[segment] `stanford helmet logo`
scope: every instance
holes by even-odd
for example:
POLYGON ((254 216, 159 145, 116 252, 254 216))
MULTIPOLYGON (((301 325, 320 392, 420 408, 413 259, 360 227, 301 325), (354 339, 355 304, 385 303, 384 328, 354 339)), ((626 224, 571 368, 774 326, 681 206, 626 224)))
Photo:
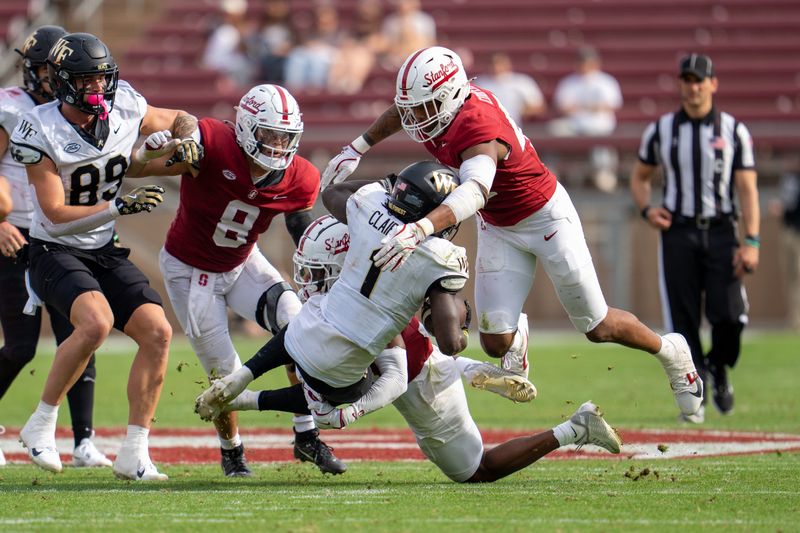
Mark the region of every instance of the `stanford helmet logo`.
POLYGON ((244 102, 241 103, 241 107, 246 110, 253 114, 256 114, 261 111, 261 109, 265 102, 260 102, 251 96, 247 98, 244 102))
POLYGON ((449 63, 445 64, 441 64, 439 70, 427 73, 423 76, 425 80, 433 89, 439 85, 457 73, 459 69, 457 64, 451 58, 449 63))

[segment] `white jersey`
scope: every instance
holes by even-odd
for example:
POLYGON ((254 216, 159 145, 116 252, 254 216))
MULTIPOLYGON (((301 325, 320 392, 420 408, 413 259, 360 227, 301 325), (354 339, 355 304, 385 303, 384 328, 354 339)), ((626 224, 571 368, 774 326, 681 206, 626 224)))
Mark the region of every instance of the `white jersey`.
POLYGON ((446 240, 434 237, 424 240, 399 270, 383 272, 373 264, 371 257, 381 246, 380 241, 403 224, 384 207, 388 196, 380 183, 374 183, 361 188, 347 202, 347 215, 350 238, 350 246, 339 278, 324 297, 311 299, 289 325, 286 335, 286 347, 293 358, 303 370, 333 386, 344 386, 356 382, 379 353, 408 323, 413 314, 420 308, 429 288, 435 283, 454 292, 463 288, 468 278, 468 264, 465 250, 446 240))
MULTIPOLYGON (((10 149, 16 160, 24 164, 36 164, 44 157, 50 158, 55 164, 61 177, 65 193, 65 205, 93 205, 101 201, 113 201, 119 194, 123 177, 129 165, 129 157, 138 138, 140 125, 147 110, 147 102, 127 82, 119 81, 112 110, 109 114, 109 129, 108 136, 101 146, 96 146, 82 137, 73 125, 65 119, 59 108, 60 102, 56 101, 39 106, 22 116, 12 136, 10 149)), ((84 249, 96 249, 110 241, 113 234, 114 220, 81 234, 53 237, 46 232, 42 223, 45 218, 34 196, 34 211, 30 234, 36 238, 84 249)))
MULTIPOLYGON (((33 214, 33 207, 25 167, 14 160, 11 154, 11 150, 7 150, 0 160, 0 175, 7 178, 10 184, 13 209, 6 220, 17 227, 30 228, 33 214)), ((33 98, 23 89, 18 87, 12 87, 0 90, 0 126, 10 137, 14 130, 20 117, 37 105, 33 98)))

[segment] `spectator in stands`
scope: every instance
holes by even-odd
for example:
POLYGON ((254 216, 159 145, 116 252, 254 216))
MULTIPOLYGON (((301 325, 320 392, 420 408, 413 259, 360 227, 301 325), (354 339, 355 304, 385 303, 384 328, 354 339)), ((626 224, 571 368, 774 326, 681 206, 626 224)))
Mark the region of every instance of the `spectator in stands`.
POLYGON ((372 70, 378 56, 385 53, 387 46, 386 40, 381 32, 381 26, 383 15, 382 5, 379 0, 359 0, 354 14, 350 33, 342 36, 338 52, 331 67, 329 75, 328 88, 331 92, 337 93, 354 94, 360 91, 365 81, 372 70))
POLYGON ((260 31, 257 35, 255 44, 259 79, 270 83, 283 84, 286 60, 293 43, 290 19, 290 6, 288 0, 264 0, 264 16, 260 31))
MULTIPOLYGON (((576 72, 568 75, 558 83, 554 95, 555 108, 564 116, 551 122, 551 132, 558 136, 608 136, 614 131, 616 124, 615 111, 622 106, 622 96, 619 84, 614 77, 602 71, 600 58, 596 50, 590 47, 583 47, 578 50, 576 72)), ((601 190, 609 192, 616 188, 618 157, 616 150, 609 146, 598 146, 592 149, 590 159, 595 185, 601 190)))
POLYGON ((388 43, 387 68, 394 69, 398 68, 410 54, 417 50, 435 45, 436 41, 436 23, 430 15, 421 11, 420 0, 393 0, 395 11, 387 17, 383 25, 383 34, 388 43))
POLYGON ((214 29, 208 40, 202 59, 203 66, 217 71, 225 75, 228 83, 241 85, 248 84, 254 75, 254 68, 246 52, 246 39, 253 29, 245 16, 247 9, 247 0, 220 0, 219 6, 224 18, 223 23, 214 29))
POLYGON ((541 114, 546 110, 546 103, 539 87, 533 78, 525 74, 514 72, 511 59, 506 53, 499 52, 492 55, 489 73, 478 76, 478 82, 481 86, 495 94, 513 120, 520 126, 523 122, 541 114))
MULTIPOLYGON (((740 355, 742 333, 746 323, 748 306, 743 284, 743 275, 752 273, 758 268, 760 213, 752 138, 746 126, 729 114, 716 109, 713 99, 719 85, 710 59, 706 55, 692 54, 681 59, 679 70, 680 110, 663 115, 645 129, 639 151, 639 160, 632 171, 630 189, 637 207, 648 223, 660 232, 660 284, 666 327, 682 334, 688 342, 697 371, 705 382, 707 373, 712 379, 714 404, 722 414, 731 414, 734 404, 733 389, 727 371, 734 367, 740 355), (665 183, 662 206, 651 206, 651 182, 658 166, 662 166, 665 183), (704 355, 699 332, 703 309, 711 327, 711 349, 704 355)), ((680 416, 688 422, 700 423, 704 422, 704 407, 697 414, 680 416)))
POLYGON ((295 33, 297 44, 289 53, 286 61, 285 80, 287 87, 293 90, 309 89, 314 90, 323 90, 327 88, 330 69, 336 57, 341 37, 339 29, 339 21, 338 14, 333 4, 324 1, 317 3, 314 7, 310 24, 306 23, 300 18, 295 33))
POLYGON ((781 177, 779 199, 774 200, 770 205, 770 210, 773 214, 781 217, 784 228, 782 235, 783 246, 785 257, 785 276, 788 295, 787 303, 788 307, 788 319, 790 327, 796 331, 800 331, 800 171, 785 172, 781 177))

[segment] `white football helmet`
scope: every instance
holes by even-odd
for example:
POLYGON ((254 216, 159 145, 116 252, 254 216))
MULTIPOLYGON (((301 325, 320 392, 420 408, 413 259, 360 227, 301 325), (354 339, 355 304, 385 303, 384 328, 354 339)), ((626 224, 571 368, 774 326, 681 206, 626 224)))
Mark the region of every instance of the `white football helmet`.
POLYGON ((403 128, 415 142, 425 142, 438 136, 451 122, 469 95, 469 82, 460 57, 454 52, 446 48, 436 46, 419 50, 411 55, 402 66, 397 76, 395 104, 400 113, 403 128))
POLYGON ((345 256, 349 248, 350 239, 347 226, 339 222, 332 215, 324 215, 311 223, 305 231, 299 242, 297 249, 293 255, 294 271, 294 280, 298 287, 298 297, 304 302, 313 295, 326 293, 337 279, 344 264, 345 256))
POLYGON ((299 147, 299 141, 303 131, 302 115, 295 99, 286 89, 278 85, 262 84, 252 88, 242 97, 236 109, 236 139, 241 148, 252 158, 257 165, 268 171, 287 169, 299 147))

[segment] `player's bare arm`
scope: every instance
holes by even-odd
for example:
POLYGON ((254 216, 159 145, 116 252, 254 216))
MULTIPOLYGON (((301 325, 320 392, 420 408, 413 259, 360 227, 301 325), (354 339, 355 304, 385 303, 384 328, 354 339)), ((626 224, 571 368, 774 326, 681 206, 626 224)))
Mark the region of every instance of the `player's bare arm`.
POLYGON ((758 266, 759 260, 759 246, 760 214, 759 199, 757 187, 757 174, 755 170, 743 169, 734 172, 734 180, 742 214, 741 231, 743 242, 734 255, 735 274, 740 277, 745 273, 753 273, 758 266))
POLYGON ((296 247, 298 245, 301 238, 306 229, 315 218, 312 214, 311 209, 306 209, 285 214, 285 223, 288 231, 292 238, 296 247))
POLYGON ((468 326, 467 320, 468 312, 465 307, 465 303, 462 294, 445 291, 437 287, 432 287, 428 295, 430 302, 430 320, 426 327, 431 326, 431 332, 437 341, 440 351, 448 355, 454 355, 459 353, 467 347, 467 337, 464 333, 464 329, 468 326))
POLYGON ((345 182, 336 184, 324 189, 322 193, 322 198, 323 204, 330 214, 340 222, 347 224, 346 207, 348 198, 361 187, 373 182, 368 180, 352 180, 345 182))
POLYGON ((11 211, 13 206, 11 197, 9 184, 7 180, 4 176, 0 176, 0 223, 4 222, 6 218, 11 211))
POLYGON ((109 207, 109 202, 102 201, 92 205, 66 205, 64 188, 56 167, 53 161, 47 157, 42 157, 40 162, 26 167, 29 183, 34 187, 37 201, 45 216, 54 224, 66 223, 107 211, 109 207))
POLYGON ((662 206, 650 206, 652 190, 652 180, 657 170, 656 166, 649 165, 637 160, 631 174, 630 185, 630 190, 637 208, 648 223, 659 230, 665 230, 669 228, 671 224, 671 213, 662 206))

